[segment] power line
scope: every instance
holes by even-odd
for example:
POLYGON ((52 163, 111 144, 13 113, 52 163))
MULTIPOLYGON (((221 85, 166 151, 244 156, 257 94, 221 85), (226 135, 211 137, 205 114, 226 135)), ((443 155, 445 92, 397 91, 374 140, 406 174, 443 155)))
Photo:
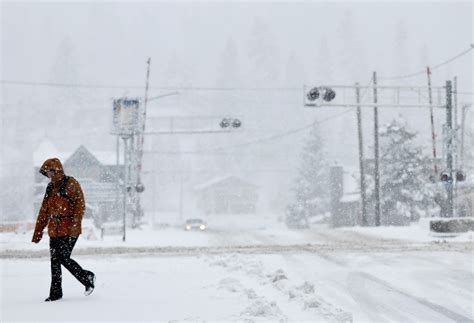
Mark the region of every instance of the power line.
MULTIPOLYGON (((274 90, 283 91, 301 91, 302 87, 217 87, 195 86, 150 86, 149 89, 166 90, 198 91, 276 91, 274 90)), ((95 84, 66 83, 46 82, 17 81, 10 80, 0 80, 0 84, 13 85, 40 86, 57 87, 77 88, 100 89, 138 89, 142 90, 144 86, 130 85, 117 85, 95 84)))
POLYGON ((122 89, 126 88, 129 89, 135 88, 136 89, 142 89, 144 86, 140 86, 132 85, 134 86, 129 85, 125 86, 110 85, 90 84, 65 83, 47 82, 42 82, 20 81, 4 80, 0 80, 0 84, 15 85, 40 86, 57 87, 63 87, 86 88, 99 88, 122 89))
MULTIPOLYGON (((474 44, 470 44, 470 47, 451 58, 445 61, 435 65, 429 69, 433 70, 450 63, 451 62, 463 56, 468 53, 472 50, 474 49, 474 44)), ((403 75, 387 77, 379 77, 379 79, 384 80, 394 80, 408 78, 426 73, 425 69, 418 72, 403 75)))

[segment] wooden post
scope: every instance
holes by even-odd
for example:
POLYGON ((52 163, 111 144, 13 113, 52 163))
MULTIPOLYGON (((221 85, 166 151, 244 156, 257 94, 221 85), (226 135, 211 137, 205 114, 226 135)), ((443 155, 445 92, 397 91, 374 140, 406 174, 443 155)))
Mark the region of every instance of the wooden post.
POLYGON ((364 166, 363 161, 364 163, 363 141, 362 126, 362 122, 360 102, 360 91, 359 84, 357 83, 355 84, 356 90, 357 112, 358 143, 359 149, 359 155, 360 177, 360 183, 361 205, 361 211, 362 215, 361 224, 363 227, 368 225, 367 217, 366 198, 366 192, 365 175, 364 166))
POLYGON ((381 209, 380 204, 380 182, 379 159, 379 146, 378 113, 378 107, 376 106, 378 102, 377 91, 377 77, 376 72, 373 72, 373 98, 375 106, 374 107, 374 159, 375 163, 374 167, 375 195, 375 225, 379 227, 381 223, 380 218, 380 213, 381 209))

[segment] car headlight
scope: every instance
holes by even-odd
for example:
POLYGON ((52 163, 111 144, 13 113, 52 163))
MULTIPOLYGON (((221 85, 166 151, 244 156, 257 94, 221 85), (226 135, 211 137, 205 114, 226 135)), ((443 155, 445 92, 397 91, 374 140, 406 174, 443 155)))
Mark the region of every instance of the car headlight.
POLYGON ((207 227, 204 225, 200 225, 199 229, 200 228, 202 230, 203 230, 207 227))
POLYGON ((186 227, 186 230, 190 230, 191 228, 188 224, 186 227))

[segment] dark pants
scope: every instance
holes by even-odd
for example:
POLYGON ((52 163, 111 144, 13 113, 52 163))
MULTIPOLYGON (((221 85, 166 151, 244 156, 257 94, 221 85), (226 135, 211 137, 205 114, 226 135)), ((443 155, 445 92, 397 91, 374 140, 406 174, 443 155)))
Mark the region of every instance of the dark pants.
POLYGON ((51 280, 50 297, 62 297, 62 279, 61 264, 80 282, 87 287, 90 283, 86 276, 92 272, 82 269, 81 267, 77 262, 70 258, 73 249, 78 238, 79 237, 66 236, 64 237, 51 237, 50 240, 51 273, 51 280))

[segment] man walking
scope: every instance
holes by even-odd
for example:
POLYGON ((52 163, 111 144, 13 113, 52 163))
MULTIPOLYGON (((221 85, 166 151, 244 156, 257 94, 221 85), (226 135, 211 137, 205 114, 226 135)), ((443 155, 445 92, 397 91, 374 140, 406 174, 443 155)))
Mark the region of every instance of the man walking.
POLYGON ((47 187, 46 191, 38 216, 32 242, 38 243, 42 238, 44 228, 48 225, 48 234, 50 238, 51 278, 51 284, 49 296, 45 301, 55 301, 61 299, 63 295, 62 290, 62 278, 61 265, 68 269, 75 278, 85 286, 85 296, 90 295, 94 289, 95 278, 95 274, 90 271, 84 270, 77 262, 70 258, 71 253, 78 238, 82 231, 81 224, 85 209, 85 203, 83 193, 79 183, 74 178, 65 175, 60 160, 56 158, 45 160, 39 172, 51 180, 47 187))

